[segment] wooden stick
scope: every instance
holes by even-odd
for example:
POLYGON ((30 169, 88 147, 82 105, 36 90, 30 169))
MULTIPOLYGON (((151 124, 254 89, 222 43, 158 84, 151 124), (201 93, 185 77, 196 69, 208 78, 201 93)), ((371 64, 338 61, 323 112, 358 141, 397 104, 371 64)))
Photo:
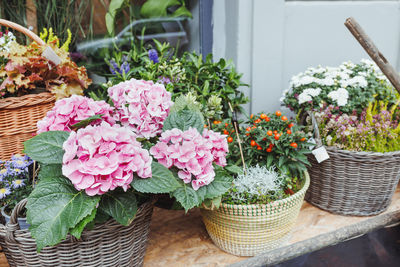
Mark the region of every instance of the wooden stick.
POLYGON ((31 26, 33 27, 32 31, 36 34, 38 33, 37 24, 37 13, 36 6, 34 2, 34 0, 27 0, 26 3, 26 10, 27 26, 31 26))
MULTIPOLYGON (((243 151, 242 150, 241 141, 239 135, 239 129, 237 123, 237 119, 233 120, 233 124, 235 129, 236 134, 239 147, 241 158, 243 166, 243 170, 246 175, 246 165, 244 159, 243 151)), ((228 102, 228 104, 232 113, 233 116, 235 116, 234 111, 230 102, 228 102)))
POLYGON ((364 31, 354 18, 350 17, 351 18, 347 18, 344 24, 358 41, 364 49, 375 62, 399 93, 400 93, 400 77, 396 70, 392 66, 382 54, 378 49, 373 42, 364 31))

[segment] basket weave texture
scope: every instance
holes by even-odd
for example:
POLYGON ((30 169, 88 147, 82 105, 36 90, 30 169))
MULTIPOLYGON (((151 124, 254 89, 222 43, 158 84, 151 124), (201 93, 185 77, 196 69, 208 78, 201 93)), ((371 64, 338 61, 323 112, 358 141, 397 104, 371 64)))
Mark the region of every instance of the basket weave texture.
POLYGON ((310 181, 309 175, 306 172, 306 178, 302 189, 293 195, 287 198, 262 205, 235 205, 222 203, 220 207, 216 210, 201 209, 202 218, 208 233, 215 244, 223 250, 229 253, 240 256, 253 256, 278 247, 284 245, 288 240, 292 229, 296 221, 305 196, 306 190, 308 189, 310 181))
POLYGON ((328 160, 318 163, 312 155, 308 157, 311 165, 308 169, 311 179, 310 187, 306 195, 306 200, 312 204, 322 209, 338 214, 345 215, 368 216, 378 214, 386 210, 390 203, 394 192, 399 181, 400 173, 400 151, 383 153, 371 152, 356 152, 344 150, 340 150, 333 147, 327 147, 327 151, 330 157, 328 160))
MULTIPOLYGON (((98 225, 92 230, 85 230, 82 234, 81 239, 77 241, 70 236, 59 244, 55 246, 43 248, 39 255, 36 251, 36 246, 35 241, 31 236, 29 230, 16 230, 17 226, 16 221, 16 213, 11 215, 10 223, 5 226, 0 223, 0 242, 10 266, 20 266, 39 267, 46 266, 50 267, 59 266, 74 266, 96 267, 100 266, 104 267, 127 266, 142 266, 147 244, 149 229, 153 207, 153 202, 147 202, 140 206, 136 216, 132 223, 128 226, 121 225, 114 220, 110 220, 103 224, 98 225)), ((17 208, 24 207, 24 203, 17 208)))
POLYGON ((22 153, 23 149, 23 142, 33 137, 37 130, 36 123, 45 116, 47 112, 54 106, 55 101, 55 97, 52 93, 44 92, 39 94, 30 94, 19 97, 12 97, 0 99, 0 159, 5 160, 9 160, 12 154, 22 153))

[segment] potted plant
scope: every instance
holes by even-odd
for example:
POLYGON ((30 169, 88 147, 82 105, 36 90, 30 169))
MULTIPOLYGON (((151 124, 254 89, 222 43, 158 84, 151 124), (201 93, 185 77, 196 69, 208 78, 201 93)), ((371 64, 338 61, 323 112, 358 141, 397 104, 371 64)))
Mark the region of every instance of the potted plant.
MULTIPOLYGON (((240 106, 250 101, 238 87, 246 85, 241 82, 241 74, 237 73, 232 63, 224 59, 214 62, 210 53, 204 61, 202 56, 194 52, 190 53, 186 52, 181 55, 174 53, 174 49, 168 44, 155 41, 154 47, 145 46, 142 42, 135 42, 129 51, 116 52, 105 59, 109 66, 109 68, 105 74, 109 79, 107 87, 132 78, 150 80, 164 84, 167 90, 172 93, 173 100, 182 95, 190 94, 198 103, 199 107, 202 112, 207 124, 209 124, 213 121, 232 117, 232 112, 228 104, 229 102, 236 113, 241 111, 240 106)), ((104 90, 101 89, 90 93, 93 98, 98 97, 105 100, 104 90)))
POLYGON ((368 216, 383 212, 389 205, 398 182, 400 156, 398 143, 399 121, 398 95, 374 63, 363 59, 359 65, 348 62, 336 68, 325 67, 311 68, 304 73, 294 77, 291 83, 292 90, 286 93, 282 101, 296 112, 308 112, 312 118, 305 120, 309 132, 314 134, 318 146, 325 146, 330 158, 320 163, 312 156, 308 157, 311 164, 309 171, 311 178, 311 184, 305 199, 316 206, 334 213, 348 215, 368 216))
POLYGON ((153 195, 160 193, 168 193, 175 197, 186 210, 219 196, 229 188, 230 179, 220 175, 214 168, 214 161, 223 165, 224 153, 220 153, 220 143, 226 141, 224 136, 212 132, 203 133, 203 119, 200 112, 184 104, 172 108, 171 94, 162 85, 147 81, 133 79, 109 88, 108 93, 113 102, 113 107, 103 101, 96 101, 79 95, 59 100, 43 120, 38 123, 39 134, 25 143, 25 152, 40 164, 39 182, 25 202, 20 202, 16 209, 26 204, 29 231, 0 227, 0 242, 11 265, 29 261, 31 266, 42 266, 49 263, 59 265, 74 262, 99 266, 137 266, 143 263, 152 211, 153 195), (193 142, 199 146, 198 153, 205 157, 194 155, 186 148, 193 142), (25 242, 14 242, 22 236, 29 237, 25 242), (173 149, 164 149, 174 141, 173 149), (169 164, 170 160, 178 167, 173 168, 169 164), (71 241, 72 236, 80 241, 71 241), (205 167, 197 173, 199 166, 205 167), (54 252, 59 256, 54 259, 54 252), (159 161, 153 160, 152 155, 159 161))
MULTIPOLYGON (((27 29, 4 20, 0 23, 12 27, 34 38, 35 42, 25 46, 15 42, 13 38, 6 39, 6 45, 0 51, 0 148, 1 146, 0 158, 4 160, 9 159, 11 155, 22 151, 23 147, 23 142, 30 138, 36 131, 35 126, 38 120, 42 118, 52 107, 56 99, 69 96, 73 94, 82 94, 84 88, 85 90, 91 82, 88 78, 84 67, 78 67, 75 63, 71 61, 68 55, 68 48, 70 37, 65 44, 59 47, 58 38, 52 34, 51 30, 45 32, 40 36, 48 42, 46 43, 36 35, 27 29), (44 51, 49 51, 49 46, 60 62, 57 65, 45 56, 44 51)), ((6 38, 4 34, 2 38, 6 38)))
POLYGON ((232 254, 243 256, 253 256, 283 245, 288 238, 290 232, 295 223, 303 201, 305 193, 309 185, 309 177, 305 167, 308 163, 306 154, 311 153, 301 129, 278 111, 274 114, 265 114, 251 115, 249 120, 240 129, 239 135, 230 123, 217 121, 214 123, 220 130, 229 135, 230 151, 228 155, 229 168, 237 173, 228 192, 223 195, 219 207, 209 208, 205 207, 201 211, 206 228, 211 238, 218 247, 232 254), (236 166, 243 159, 245 163, 243 171, 236 166))
MULTIPOLYGON (((4 218, 6 223, 8 223, 10 219, 11 213, 17 203, 27 197, 33 189, 34 180, 30 174, 29 169, 33 162, 29 157, 20 155, 13 155, 10 161, 0 161, 0 189, 1 213, 4 218)), ((26 229, 30 226, 26 222, 26 213, 25 211, 18 215, 18 222, 21 228, 22 229, 26 229)))

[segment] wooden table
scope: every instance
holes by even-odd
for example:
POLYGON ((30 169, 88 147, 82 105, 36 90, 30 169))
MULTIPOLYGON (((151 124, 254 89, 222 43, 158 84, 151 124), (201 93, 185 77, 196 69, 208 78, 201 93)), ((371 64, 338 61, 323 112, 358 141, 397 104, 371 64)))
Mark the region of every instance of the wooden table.
MULTIPOLYGON (((240 265, 253 266, 255 261, 264 262, 269 255, 265 254, 254 258, 240 257, 229 254, 221 250, 213 244, 204 227, 199 210, 195 209, 186 214, 182 211, 162 210, 164 209, 155 208, 152 220, 148 247, 144 262, 144 267, 171 266, 175 267, 192 266, 225 266, 240 262, 240 265)), ((356 217, 335 215, 319 209, 305 202, 298 218, 297 223, 291 234, 291 238, 286 249, 290 250, 290 246, 295 246, 299 244, 304 244, 315 239, 329 237, 334 242, 333 236, 341 236, 335 233, 340 232, 351 235, 351 231, 342 231, 350 229, 355 226, 363 228, 364 223, 366 225, 373 220, 376 223, 382 222, 383 227, 387 221, 382 219, 394 214, 400 214, 400 186, 399 186, 387 211, 379 215, 370 217, 356 217)), ((4 254, 0 254, 0 267, 4 267, 8 266, 4 254)))

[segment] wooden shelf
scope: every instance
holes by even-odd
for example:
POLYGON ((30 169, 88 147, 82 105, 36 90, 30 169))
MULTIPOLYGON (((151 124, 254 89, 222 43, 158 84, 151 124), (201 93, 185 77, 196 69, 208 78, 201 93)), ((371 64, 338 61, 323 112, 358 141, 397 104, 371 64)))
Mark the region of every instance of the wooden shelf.
MULTIPOLYGON (((195 209, 186 214, 182 211, 167 210, 155 208, 152 220, 148 247, 144 262, 144 267, 170 266, 174 267, 193 266, 226 266, 231 264, 239 266, 256 266, 275 263, 334 244, 370 231, 377 228, 400 221, 400 187, 399 185, 387 211, 377 216, 365 217, 356 217, 335 215, 317 208, 305 202, 300 213, 295 227, 292 232, 290 241, 283 247, 267 253, 252 258, 235 256, 227 253, 215 246, 205 230, 199 210, 195 209)), ((0 253, 0 267, 8 267, 5 255, 0 253)))

